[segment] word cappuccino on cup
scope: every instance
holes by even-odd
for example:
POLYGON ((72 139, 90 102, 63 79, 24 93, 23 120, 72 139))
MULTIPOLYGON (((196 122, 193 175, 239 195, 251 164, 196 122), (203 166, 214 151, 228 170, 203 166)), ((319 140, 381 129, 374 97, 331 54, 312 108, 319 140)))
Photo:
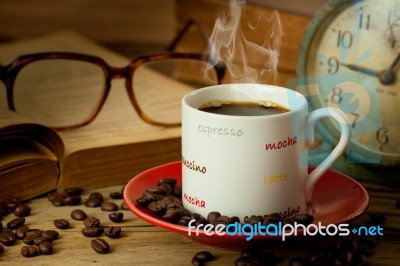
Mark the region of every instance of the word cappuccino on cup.
POLYGON ((185 95, 182 101, 182 191, 183 205, 192 212, 198 213, 205 217, 212 211, 217 211, 226 216, 238 216, 242 221, 246 216, 279 213, 286 218, 296 214, 307 212, 307 203, 311 200, 313 188, 316 182, 332 164, 344 151, 350 139, 351 129, 345 115, 339 108, 322 108, 309 113, 307 101, 303 95, 295 91, 277 86, 256 84, 226 84, 202 88, 185 95), (324 117, 331 117, 339 123, 341 131, 340 140, 329 156, 308 175, 308 148, 313 141, 315 122, 324 117))

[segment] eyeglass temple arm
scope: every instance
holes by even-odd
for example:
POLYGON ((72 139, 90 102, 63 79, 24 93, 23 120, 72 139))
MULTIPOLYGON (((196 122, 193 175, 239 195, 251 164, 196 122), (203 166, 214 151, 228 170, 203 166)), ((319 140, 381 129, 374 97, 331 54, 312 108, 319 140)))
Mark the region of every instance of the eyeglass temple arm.
POLYGON ((188 20, 182 29, 181 29, 173 40, 166 49, 166 51, 174 51, 177 46, 182 39, 189 30, 191 26, 195 26, 198 30, 202 38, 206 45, 208 45, 208 41, 209 37, 204 28, 197 20, 191 19, 189 21, 188 20))

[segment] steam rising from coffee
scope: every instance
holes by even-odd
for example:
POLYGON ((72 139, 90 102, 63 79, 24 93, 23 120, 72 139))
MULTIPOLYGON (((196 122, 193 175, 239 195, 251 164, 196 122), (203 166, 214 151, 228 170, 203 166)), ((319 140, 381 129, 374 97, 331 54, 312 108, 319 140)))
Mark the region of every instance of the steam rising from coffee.
MULTIPOLYGON (((270 17, 259 15, 249 14, 247 18, 245 12, 246 2, 242 0, 231 0, 228 14, 223 14, 217 19, 211 36, 209 40, 208 48, 207 52, 210 56, 210 68, 218 62, 226 63, 229 80, 224 80, 224 83, 253 83, 274 84, 278 84, 278 75, 277 68, 280 48, 284 34, 281 21, 278 12, 274 11, 270 17)), ((207 75, 208 71, 205 71, 207 80, 207 75)))

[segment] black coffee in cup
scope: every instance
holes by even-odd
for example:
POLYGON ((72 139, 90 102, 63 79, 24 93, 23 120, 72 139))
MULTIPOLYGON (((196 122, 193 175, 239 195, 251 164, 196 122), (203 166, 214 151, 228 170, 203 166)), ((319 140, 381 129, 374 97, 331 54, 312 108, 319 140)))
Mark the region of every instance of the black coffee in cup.
POLYGON ((244 102, 222 101, 213 101, 203 105, 199 107, 199 111, 200 110, 211 113, 227 115, 238 116, 258 116, 271 115, 283 113, 290 111, 286 108, 273 103, 255 102, 244 102))

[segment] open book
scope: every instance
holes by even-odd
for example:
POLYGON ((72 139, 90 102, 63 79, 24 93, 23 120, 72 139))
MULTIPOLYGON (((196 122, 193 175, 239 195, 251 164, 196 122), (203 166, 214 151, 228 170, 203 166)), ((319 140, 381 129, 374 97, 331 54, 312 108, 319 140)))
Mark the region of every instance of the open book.
MULTIPOLYGON (((115 80, 105 104, 96 119, 90 124, 81 128, 68 131, 56 132, 38 123, 25 119, 17 114, 6 109, 4 88, 0 86, 0 114, 0 197, 6 195, 16 195, 22 198, 30 198, 47 192, 55 188, 76 186, 89 187, 97 187, 124 183, 141 171, 160 164, 172 161, 179 160, 181 156, 180 127, 165 128, 151 125, 142 121, 133 109, 125 90, 124 80, 115 80)), ((101 57, 113 66, 125 66, 129 60, 71 31, 65 31, 38 38, 0 45, 0 60, 1 64, 7 64, 19 55, 36 52, 63 51, 85 53, 101 57)), ((145 82, 169 82, 158 77, 151 76, 145 82)), ((157 94, 153 94, 151 100, 165 105, 165 99, 157 99, 157 94)))

